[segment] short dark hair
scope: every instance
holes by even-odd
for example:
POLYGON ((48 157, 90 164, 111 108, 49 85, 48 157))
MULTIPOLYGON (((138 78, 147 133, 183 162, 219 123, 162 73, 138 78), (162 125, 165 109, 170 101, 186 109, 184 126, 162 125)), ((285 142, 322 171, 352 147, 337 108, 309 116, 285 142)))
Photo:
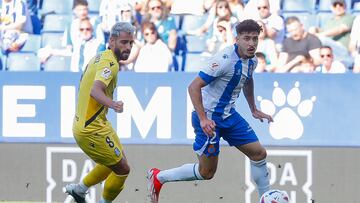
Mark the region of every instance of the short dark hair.
POLYGON ((285 21, 286 25, 288 25, 294 22, 298 22, 301 23, 299 18, 295 16, 291 16, 287 18, 286 19, 286 23, 285 21))
POLYGON ((237 34, 246 33, 254 32, 259 33, 263 30, 262 29, 260 25, 255 21, 251 19, 247 19, 241 22, 236 25, 236 30, 237 34))
POLYGON ((255 55, 257 58, 261 58, 261 59, 265 60, 266 58, 265 54, 262 52, 256 52, 255 55))
POLYGON ((86 0, 74 0, 73 5, 73 9, 79 5, 86 6, 88 7, 88 1, 86 0))

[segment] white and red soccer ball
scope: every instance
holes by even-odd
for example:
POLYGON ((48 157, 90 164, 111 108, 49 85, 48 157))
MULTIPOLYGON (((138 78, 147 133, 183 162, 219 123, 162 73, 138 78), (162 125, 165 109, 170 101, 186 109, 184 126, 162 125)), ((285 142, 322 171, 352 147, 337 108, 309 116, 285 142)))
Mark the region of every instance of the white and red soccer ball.
POLYGON ((260 203, 289 203, 289 197, 285 191, 276 190, 276 189, 274 190, 270 190, 266 192, 262 195, 260 199, 260 203))

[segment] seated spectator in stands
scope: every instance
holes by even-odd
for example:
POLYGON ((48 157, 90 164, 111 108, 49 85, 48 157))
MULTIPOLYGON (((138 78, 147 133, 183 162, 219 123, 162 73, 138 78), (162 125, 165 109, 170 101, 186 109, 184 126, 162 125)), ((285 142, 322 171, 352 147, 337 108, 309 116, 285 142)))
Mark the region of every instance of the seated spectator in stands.
POLYGON ((257 58, 257 62, 258 62, 255 70, 253 70, 257 73, 267 72, 267 68, 266 59, 264 53, 260 52, 256 52, 255 55, 257 58))
POLYGON ((232 14, 238 19, 240 20, 243 16, 244 6, 245 6, 242 0, 227 0, 227 1, 229 4, 230 9, 232 14))
POLYGON ((288 72, 302 61, 304 60, 306 55, 310 55, 315 66, 320 65, 320 58, 319 49, 321 46, 321 42, 316 36, 309 33, 304 30, 304 26, 297 17, 289 17, 286 21, 286 28, 290 36, 284 40, 283 47, 283 51, 279 54, 278 61, 275 72, 288 72))
POLYGON ((86 65, 94 56, 100 52, 105 50, 106 48, 104 42, 94 37, 93 32, 93 27, 89 19, 82 19, 80 22, 79 28, 80 34, 80 38, 81 40, 75 43, 74 44, 71 57, 71 71, 76 72, 80 71, 84 71, 86 67, 86 65))
MULTIPOLYGON (((260 18, 258 10, 258 0, 248 0, 245 6, 244 10, 243 19, 253 19, 257 20, 260 18)), ((279 15, 280 14, 280 10, 281 0, 269 0, 270 13, 279 15)))
POLYGON ((262 30, 260 32, 258 40, 257 52, 261 52, 265 57, 268 71, 273 71, 276 65, 278 57, 278 52, 277 54, 276 46, 274 41, 268 38, 266 38, 266 33, 267 28, 264 23, 260 20, 256 22, 261 26, 262 30))
POLYGON ((341 62, 337 61, 334 60, 334 57, 332 52, 332 48, 329 46, 322 46, 320 49, 321 65, 317 67, 316 68, 316 72, 325 73, 344 73, 346 72, 346 68, 341 62))
POLYGON ((273 14, 270 11, 270 5, 268 0, 258 0, 257 3, 257 7, 260 19, 265 25, 265 37, 274 41, 278 52, 280 52, 282 48, 282 44, 285 37, 285 29, 284 22, 283 18, 278 15, 277 13, 273 14))
POLYGON ((21 48, 25 43, 27 39, 28 35, 33 33, 33 30, 27 7, 26 2, 19 0, 2 0, 2 5, 0 19, 0 42, 1 48, 3 53, 7 54, 9 52, 15 52, 21 49, 21 48))
POLYGON ((74 42, 71 50, 67 48, 63 49, 52 49, 51 47, 47 47, 40 49, 38 54, 42 63, 46 63, 47 59, 52 56, 71 56, 71 71, 74 72, 85 71, 86 65, 90 60, 93 57, 98 53, 105 50, 105 46, 102 40, 96 39, 93 34, 93 28, 91 23, 89 19, 85 18, 80 20, 78 29, 80 33, 79 40, 74 42))
POLYGON ((144 22, 150 22, 154 23, 157 29, 157 31, 160 37, 168 47, 171 51, 174 51, 176 47, 177 39, 177 34, 175 20, 174 18, 168 15, 169 14, 164 4, 161 0, 149 0, 146 7, 146 12, 143 23, 144 22))
POLYGON ((38 16, 39 4, 40 1, 38 0, 26 0, 27 4, 27 7, 29 11, 29 15, 32 23, 33 29, 33 33, 36 34, 40 34, 42 25, 41 26, 41 21, 38 16))
POLYGON ((231 12, 229 3, 225 0, 217 0, 215 4, 215 10, 214 14, 210 13, 205 23, 199 28, 193 31, 188 31, 188 33, 186 34, 193 35, 201 35, 205 33, 211 28, 213 29, 213 32, 218 32, 217 25, 218 22, 220 18, 227 19, 228 22, 230 22, 230 27, 233 28, 238 21, 238 20, 231 12))
POLYGON ((301 61, 290 70, 291 73, 313 73, 315 69, 315 65, 314 65, 312 57, 308 54, 306 54, 306 55, 302 57, 301 61))
POLYGON ((353 72, 358 73, 360 73, 360 16, 357 16, 355 20, 354 21, 351 32, 350 40, 349 49, 351 53, 352 57, 354 57, 354 61, 353 72))
POLYGON ((354 16, 346 13, 346 5, 345 0, 332 0, 331 10, 334 16, 327 21, 326 21, 323 27, 315 29, 313 28, 309 29, 309 32, 314 33, 318 36, 321 41, 323 45, 327 45, 332 47, 335 57, 336 58, 346 64, 346 66, 350 66, 353 62, 351 58, 348 50, 350 38, 350 34, 354 19, 354 16))
POLYGON ((172 63, 172 55, 166 44, 161 40, 154 23, 149 22, 145 22, 142 26, 142 31, 145 41, 145 45, 141 48, 138 56, 134 66, 134 72, 168 72, 172 63))
POLYGON ((63 40, 62 46, 70 48, 71 50, 74 43, 80 40, 80 34, 79 25, 81 20, 90 18, 90 21, 93 27, 93 35, 99 40, 103 40, 101 41, 105 42, 104 35, 100 27, 99 25, 98 27, 97 17, 91 18, 89 16, 89 11, 88 4, 87 0, 74 0, 73 11, 75 15, 75 17, 70 23, 65 30, 63 40))
POLYGON ((99 19, 100 23, 99 25, 103 31, 104 33, 106 43, 107 42, 109 37, 111 27, 117 22, 119 22, 121 18, 120 13, 121 15, 120 8, 124 3, 120 0, 102 0, 100 4, 99 13, 99 19))
POLYGON ((224 17, 220 18, 219 17, 217 24, 216 31, 214 31, 212 37, 207 41, 208 51, 212 54, 213 54, 226 47, 229 46, 233 45, 235 43, 235 39, 231 25, 231 23, 228 18, 224 17))

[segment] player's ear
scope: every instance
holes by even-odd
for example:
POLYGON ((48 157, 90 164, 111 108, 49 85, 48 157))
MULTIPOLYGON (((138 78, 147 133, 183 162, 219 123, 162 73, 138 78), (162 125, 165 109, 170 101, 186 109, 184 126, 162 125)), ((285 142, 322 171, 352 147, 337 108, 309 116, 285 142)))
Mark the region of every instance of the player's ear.
POLYGON ((109 43, 110 47, 115 47, 116 37, 112 37, 112 35, 109 39, 109 43))

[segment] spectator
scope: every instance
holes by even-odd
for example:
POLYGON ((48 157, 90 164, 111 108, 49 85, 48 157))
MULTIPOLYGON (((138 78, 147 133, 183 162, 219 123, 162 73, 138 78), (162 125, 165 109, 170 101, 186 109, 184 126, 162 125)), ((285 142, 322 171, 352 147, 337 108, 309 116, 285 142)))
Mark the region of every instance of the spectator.
POLYGON ((283 51, 279 54, 278 61, 275 72, 288 72, 302 61, 304 60, 306 55, 310 55, 315 66, 320 64, 320 58, 319 49, 321 46, 321 42, 316 36, 309 33, 304 30, 304 26, 297 17, 289 17, 286 21, 286 28, 290 36, 284 40, 283 47, 283 51))
POLYGON ((229 19, 225 17, 220 17, 217 21, 216 31, 213 32, 213 36, 207 41, 208 51, 213 54, 226 47, 231 45, 235 43, 235 40, 232 29, 230 19, 229 19))
POLYGON ((106 42, 108 41, 109 36, 111 27, 117 22, 119 22, 121 19, 120 13, 121 15, 120 8, 123 3, 119 0, 102 0, 100 4, 99 13, 100 26, 104 33, 104 37, 106 42))
POLYGON ((3 52, 6 54, 9 52, 14 52, 20 50, 27 40, 28 34, 32 34, 33 32, 31 21, 27 7, 26 2, 19 0, 2 0, 2 5, 0 19, 0 44, 3 52))
POLYGON ((267 72, 266 67, 267 67, 266 60, 264 53, 260 52, 256 52, 255 55, 257 59, 258 62, 255 70, 253 70, 257 73, 267 72))
POLYGON ((85 70, 86 66, 90 60, 92 58, 97 54, 100 52, 105 50, 105 45, 103 41, 98 39, 94 37, 93 32, 93 27, 89 19, 85 18, 80 21, 79 29, 80 33, 80 38, 81 40, 75 43, 74 44, 71 57, 71 71, 76 72, 85 70))
POLYGON ((258 0, 257 3, 257 10, 259 14, 260 20, 265 24, 265 28, 266 32, 265 33, 265 37, 274 41, 278 52, 280 52, 282 48, 282 44, 285 37, 285 32, 284 21, 282 17, 281 17, 276 13, 272 14, 270 11, 270 5, 268 0, 258 0))
POLYGON ((294 66, 295 67, 290 70, 291 73, 310 73, 314 72, 315 66, 313 62, 313 60, 310 54, 306 54, 301 60, 299 63, 294 66))
POLYGON ((105 46, 102 40, 96 39, 93 34, 93 26, 88 18, 84 18, 79 21, 79 25, 78 29, 80 33, 79 40, 74 42, 72 49, 67 48, 63 49, 54 49, 50 47, 47 47, 40 49, 38 54, 42 63, 45 63, 48 58, 52 56, 71 56, 71 71, 74 72, 84 71, 86 67, 91 58, 101 51, 105 50, 105 46))
POLYGON ((337 61, 334 60, 334 57, 332 52, 332 48, 329 46, 322 46, 320 49, 321 65, 316 68, 316 72, 325 73, 344 73, 346 72, 346 68, 341 62, 337 61))
POLYGON ((145 22, 142 26, 142 31, 145 41, 145 45, 141 48, 138 56, 134 66, 134 72, 168 72, 172 63, 172 55, 166 44, 161 40, 157 31, 156 27, 153 23, 149 22, 145 22))
POLYGON ((357 16, 355 20, 354 21, 351 32, 349 48, 350 51, 352 56, 354 57, 354 62, 353 71, 356 73, 360 73, 360 16, 357 16))
POLYGON ((176 46, 177 40, 177 34, 175 20, 172 16, 168 16, 168 12, 164 4, 161 0, 149 0, 146 7, 146 11, 145 20, 144 22, 149 22, 147 21, 154 23, 161 38, 171 51, 174 51, 176 46))
POLYGON ((275 43, 274 41, 268 38, 266 38, 267 27, 265 25, 261 20, 257 21, 257 22, 260 26, 262 29, 260 32, 258 42, 257 52, 261 52, 264 56, 266 63, 268 72, 269 71, 273 71, 276 65, 278 56, 275 43))
POLYGON ((93 27, 93 35, 99 40, 103 40, 101 41, 105 42, 104 35, 100 27, 97 22, 97 18, 91 18, 89 17, 89 13, 88 2, 85 0, 74 0, 73 11, 75 15, 75 17, 67 27, 64 33, 63 41, 62 46, 67 48, 72 49, 73 44, 78 41, 81 40, 80 37, 79 25, 81 20, 85 19, 90 18, 90 21, 93 27))
POLYGON ((27 4, 27 7, 30 13, 30 16, 33 28, 33 33, 36 34, 40 34, 42 26, 41 23, 41 21, 38 16, 39 4, 41 3, 37 0, 26 0, 27 4))
POLYGON ((314 33, 318 36, 321 41, 323 45, 327 45, 332 47, 336 59, 337 59, 343 62, 346 66, 350 66, 353 62, 350 56, 348 47, 349 49, 350 34, 354 19, 354 16, 346 13, 346 7, 345 0, 332 0, 331 10, 334 16, 327 21, 326 21, 323 27, 314 29, 313 28, 309 29, 309 32, 314 33))
POLYGON ((188 34, 195 35, 201 35, 208 31, 212 26, 213 30, 213 36, 221 36, 217 28, 217 24, 220 18, 226 19, 230 23, 230 27, 233 28, 234 26, 238 21, 238 19, 234 16, 232 14, 229 3, 225 0, 218 0, 215 5, 215 13, 214 15, 210 14, 205 23, 198 29, 194 31, 189 31, 188 34))
POLYGON ((228 3, 232 14, 237 18, 240 20, 240 18, 241 20, 243 16, 244 6, 245 6, 242 0, 227 0, 228 3))
MULTIPOLYGON (((260 18, 259 13, 257 9, 258 4, 258 0, 247 0, 247 2, 244 9, 244 19, 254 19, 258 20, 260 18)), ((270 13, 279 15, 280 13, 280 8, 281 0, 269 0, 270 13)))

